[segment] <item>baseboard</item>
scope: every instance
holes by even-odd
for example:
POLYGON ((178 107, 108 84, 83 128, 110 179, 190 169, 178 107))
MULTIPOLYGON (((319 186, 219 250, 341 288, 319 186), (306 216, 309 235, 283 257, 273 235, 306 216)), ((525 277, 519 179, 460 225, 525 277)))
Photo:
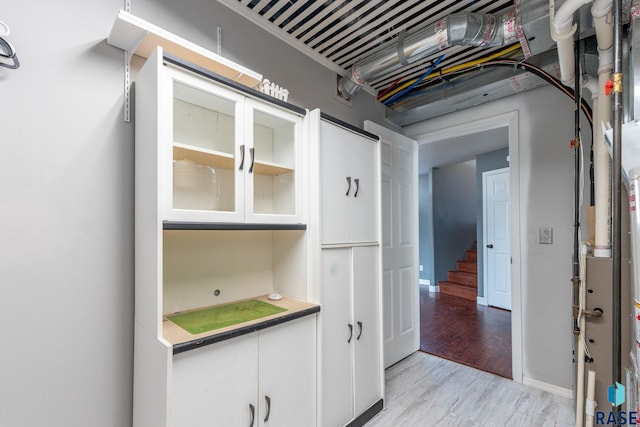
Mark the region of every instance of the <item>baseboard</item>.
POLYGON ((571 399, 573 398, 573 390, 561 387, 526 377, 523 377, 523 384, 540 390, 548 392, 552 394, 571 399))
POLYGON ((487 299, 484 297, 479 297, 478 295, 477 300, 477 304, 480 305, 487 306, 488 304, 487 299))
POLYGON ((384 406, 384 402, 382 398, 381 398, 363 413, 355 419, 349 423, 346 427, 362 427, 377 414, 382 410, 384 406))
POLYGON ((431 283, 429 279, 419 279, 419 282, 420 286, 428 286, 429 288, 429 292, 440 292, 439 285, 431 285, 431 283))

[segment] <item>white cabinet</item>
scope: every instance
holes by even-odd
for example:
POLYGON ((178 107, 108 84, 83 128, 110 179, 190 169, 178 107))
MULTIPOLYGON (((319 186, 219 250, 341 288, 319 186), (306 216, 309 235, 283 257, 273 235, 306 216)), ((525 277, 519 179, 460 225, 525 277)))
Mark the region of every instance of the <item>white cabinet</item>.
POLYGON ((316 245, 312 253, 318 260, 318 265, 313 267, 312 294, 323 307, 319 317, 319 384, 319 426, 336 427, 362 425, 383 408, 384 376, 382 361, 382 343, 380 225, 380 173, 378 140, 373 136, 314 110, 310 113, 311 147, 311 158, 318 161, 312 165, 312 200, 311 223, 321 225, 313 230, 311 241, 316 245))
POLYGON ((179 59, 165 55, 158 48, 141 69, 136 79, 135 216, 135 330, 133 427, 249 426, 253 416, 253 426, 316 426, 317 320, 320 305, 308 302, 309 242, 306 227, 308 209, 303 209, 302 183, 308 181, 303 163, 309 159, 302 143, 303 110, 274 99, 273 104, 262 94, 227 82, 215 75, 179 59), (173 320, 175 314, 246 303, 276 305, 278 313, 255 314, 202 329, 191 329, 173 320), (284 297, 274 302, 266 297, 275 291, 284 297))
POLYGON ((376 177, 377 146, 376 141, 327 121, 320 121, 320 147, 321 167, 320 173, 322 205, 321 223, 323 244, 333 244, 367 242, 375 242, 378 238, 377 234, 378 214, 376 208, 379 182, 376 177))
POLYGON ((268 103, 223 85, 210 78, 206 78, 165 63, 159 51, 150 57, 141 76, 148 90, 155 88, 155 93, 146 93, 147 101, 156 105, 144 118, 147 123, 144 135, 158 145, 158 172, 161 184, 164 220, 173 221, 212 222, 302 223, 301 176, 299 172, 302 156, 302 118, 305 110, 268 103))
POLYGON ((361 247, 322 249, 323 310, 322 315, 323 321, 321 339, 323 347, 323 357, 321 381, 322 387, 322 423, 326 426, 341 426, 345 425, 372 406, 382 397, 380 343, 378 275, 378 248, 373 246, 361 247))
POLYGON ((281 427, 314 426, 316 417, 315 368, 315 331, 316 325, 315 316, 309 316, 278 326, 202 348, 176 355, 173 368, 173 390, 174 396, 173 427, 195 427, 272 426, 281 427))

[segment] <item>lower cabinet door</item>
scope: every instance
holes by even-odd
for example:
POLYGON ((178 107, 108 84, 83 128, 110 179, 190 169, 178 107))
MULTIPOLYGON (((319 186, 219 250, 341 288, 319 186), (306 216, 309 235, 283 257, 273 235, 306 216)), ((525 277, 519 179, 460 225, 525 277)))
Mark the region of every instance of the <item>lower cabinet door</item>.
POLYGON ((179 354, 174 357, 171 390, 171 396, 173 413, 168 415, 173 422, 169 424, 173 427, 229 427, 236 426, 243 427, 252 425, 250 420, 254 419, 254 426, 258 425, 257 391, 258 375, 258 338, 256 334, 247 335, 179 354))
POLYGON ((380 347, 379 304, 378 267, 378 247, 370 246, 368 247, 353 247, 353 254, 354 318, 355 322, 354 342, 354 366, 355 412, 356 417, 361 414, 382 397, 382 383, 383 373, 380 347))
POLYGON ((352 311, 352 287, 351 248, 333 248, 321 250, 322 296, 322 308, 320 315, 322 319, 321 338, 322 345, 321 376, 321 423, 323 427, 337 427, 345 425, 354 418, 353 362, 354 330, 352 311))
POLYGON ((266 427, 312 427, 316 425, 316 316, 312 315, 260 331, 259 337, 260 343, 258 402, 260 406, 259 417, 259 425, 266 427))

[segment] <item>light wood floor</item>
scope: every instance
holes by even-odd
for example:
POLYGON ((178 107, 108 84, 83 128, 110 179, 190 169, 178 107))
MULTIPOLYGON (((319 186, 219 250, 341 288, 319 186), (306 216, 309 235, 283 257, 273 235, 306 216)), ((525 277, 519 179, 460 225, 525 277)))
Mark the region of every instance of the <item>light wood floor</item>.
POLYGON ((386 370, 386 386, 385 409, 369 422, 366 427, 533 427, 571 427, 575 425, 574 411, 571 400, 525 386, 508 379, 446 360, 421 352, 417 352, 386 370))

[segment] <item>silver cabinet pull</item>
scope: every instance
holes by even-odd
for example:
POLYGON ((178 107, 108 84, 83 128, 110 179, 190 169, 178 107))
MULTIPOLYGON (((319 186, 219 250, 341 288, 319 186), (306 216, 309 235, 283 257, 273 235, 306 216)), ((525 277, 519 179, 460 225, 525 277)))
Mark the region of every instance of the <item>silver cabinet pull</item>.
POLYGON ((250 423, 249 427, 253 427, 255 418, 255 407, 253 404, 249 404, 251 418, 250 419, 250 423))
POLYGON ((353 326, 352 324, 348 324, 349 329, 350 333, 350 335, 348 339, 347 343, 350 343, 352 339, 353 335, 353 326))
POLYGON ((351 177, 346 177, 346 179, 348 183, 348 188, 346 194, 346 196, 350 196, 349 195, 351 188, 351 177))
POLYGON ((269 396, 265 395, 265 398, 267 410, 266 415, 264 419, 264 422, 266 422, 269 420, 271 405, 271 400, 269 396))
POLYGON ((363 326, 362 322, 358 321, 357 323, 359 328, 359 332, 357 338, 357 340, 359 340, 362 334, 363 330, 363 326))
POLYGON ((249 173, 253 173, 254 166, 255 160, 255 150, 254 148, 250 148, 251 164, 249 169, 249 173))
POLYGON ((357 197, 359 190, 359 179, 357 178, 355 179, 354 180, 356 185, 356 189, 354 195, 354 197, 357 197))
POLYGON ((243 170, 245 158, 245 145, 241 145, 240 148, 241 160, 239 168, 239 170, 243 170))

